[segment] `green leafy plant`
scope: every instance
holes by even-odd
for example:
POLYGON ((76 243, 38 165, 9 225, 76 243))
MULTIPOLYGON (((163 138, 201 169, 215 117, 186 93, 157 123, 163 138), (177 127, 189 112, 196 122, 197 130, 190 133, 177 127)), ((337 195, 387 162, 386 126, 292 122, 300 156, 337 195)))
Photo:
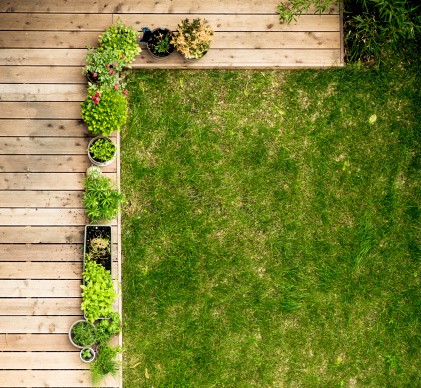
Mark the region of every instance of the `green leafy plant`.
POLYGON ((187 59, 197 59, 202 57, 209 50, 213 34, 213 30, 205 19, 201 19, 197 18, 192 20, 191 23, 188 18, 184 20, 179 24, 178 24, 176 36, 170 41, 180 53, 187 59))
POLYGON ((85 317, 88 322, 93 322, 100 318, 106 318, 112 316, 114 312, 113 305, 114 301, 117 296, 116 291, 115 293, 112 277, 110 271, 106 270, 103 266, 95 262, 89 255, 85 255, 85 266, 83 274, 84 285, 81 285, 82 291, 82 301, 81 308, 84 313, 85 317))
POLYGON ((86 65, 81 73, 88 76, 92 82, 98 82, 103 86, 109 88, 114 88, 115 85, 120 85, 121 83, 119 74, 123 67, 125 61, 117 50, 113 49, 106 49, 99 51, 87 45, 88 53, 86 56, 86 65))
POLYGON ((151 39, 148 41, 147 46, 150 52, 154 55, 159 57, 163 57, 167 56, 173 52, 175 48, 171 41, 173 35, 171 31, 167 29, 159 28, 152 31, 151 39))
POLYGON ((88 151, 93 159, 99 162, 106 162, 112 160, 115 155, 117 147, 110 139, 103 137, 105 138, 99 138, 93 141, 90 146, 88 151))
POLYGON ((95 335, 97 343, 101 345, 105 344, 111 339, 113 335, 119 334, 121 329, 121 322, 119 314, 116 312, 110 314, 109 319, 103 319, 98 322, 96 326, 96 331, 95 335))
POLYGON ((307 12, 313 6, 316 14, 321 14, 327 10, 332 4, 336 4, 339 2, 336 0, 293 0, 277 4, 277 10, 281 23, 289 24, 293 21, 296 21, 299 16, 305 12, 307 12))
POLYGON ((119 18, 116 23, 107 28, 100 36, 98 40, 100 45, 97 51, 102 52, 108 50, 114 50, 118 52, 119 56, 122 60, 124 66, 130 67, 130 63, 134 60, 135 56, 141 52, 138 42, 139 36, 139 32, 134 29, 134 28, 124 25, 119 18))
POLYGON ((94 326, 92 323, 84 321, 79 321, 72 327, 70 335, 74 343, 80 346, 86 346, 88 347, 92 345, 96 342, 96 331, 94 326))
POLYGON ((119 207, 123 199, 122 195, 116 187, 114 182, 109 178, 104 176, 99 168, 95 166, 88 168, 85 183, 84 204, 85 210, 89 219, 91 222, 104 221, 114 219, 117 215, 119 207))
POLYGON ((85 348, 81 350, 80 354, 83 360, 88 361, 93 359, 95 355, 93 349, 89 348, 85 348))
POLYGON ((109 136, 115 131, 119 131, 126 122, 127 118, 127 101, 123 94, 117 90, 102 89, 94 93, 91 90, 86 99, 82 104, 82 117, 88 128, 93 134, 98 135, 109 136))
POLYGON ((97 385, 103 378, 109 374, 115 376, 119 369, 119 363, 116 359, 117 356, 121 351, 119 347, 112 347, 108 345, 101 345, 97 350, 97 357, 94 363, 92 363, 90 368, 91 372, 92 381, 94 385, 97 385))

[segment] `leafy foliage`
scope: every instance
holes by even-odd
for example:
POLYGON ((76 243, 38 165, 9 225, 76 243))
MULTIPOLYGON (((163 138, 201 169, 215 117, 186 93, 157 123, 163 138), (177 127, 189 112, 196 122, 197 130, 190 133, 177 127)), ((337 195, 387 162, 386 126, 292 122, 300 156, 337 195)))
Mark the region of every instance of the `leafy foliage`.
POLYGON ((102 52, 108 50, 115 50, 119 55, 122 58, 124 66, 130 66, 130 63, 134 60, 135 56, 141 52, 141 50, 138 42, 139 36, 139 32, 134 29, 134 28, 124 25, 119 18, 116 23, 107 28, 100 36, 98 40, 100 45, 97 51, 102 52))
POLYGON ((79 321, 73 326, 71 330, 71 335, 72 339, 77 345, 82 346, 90 346, 94 344, 96 340, 96 332, 95 328, 92 323, 83 321, 79 321))
POLYGON ((123 94, 119 90, 101 89, 100 90, 87 96, 86 100, 82 104, 82 117, 90 131, 95 135, 109 136, 115 131, 119 131, 126 122, 127 118, 127 101, 123 94))
POLYGON ((184 20, 177 26, 177 33, 171 42, 180 53, 187 59, 197 59, 202 57, 209 49, 213 34, 213 31, 207 21, 204 19, 195 18, 190 22, 188 18, 184 20))
POLYGON ((84 285, 81 285, 82 291, 82 301, 81 308, 84 313, 85 317, 88 322, 93 322, 100 318, 108 318, 114 314, 113 304, 116 297, 118 296, 114 289, 111 273, 102 266, 91 259, 89 255, 85 255, 85 266, 83 274, 84 285))
POLYGON ((90 368, 91 372, 92 381, 94 385, 97 385, 106 375, 110 374, 114 376, 116 375, 119 369, 119 364, 117 360, 116 362, 116 357, 120 351, 120 347, 112 347, 108 345, 101 345, 97 350, 97 357, 94 363, 92 363, 90 368))
POLYGON ((110 161, 115 155, 117 147, 116 146, 111 139, 107 138, 100 138, 95 140, 94 140, 89 148, 89 152, 92 158, 99 162, 103 162, 110 161))
POLYGON ((94 356, 93 350, 90 348, 83 348, 80 353, 82 358, 87 361, 92 359, 94 356))
POLYGON ((123 198, 121 194, 115 186, 115 183, 109 178, 103 175, 98 167, 90 167, 87 171, 85 182, 84 204, 85 210, 90 221, 90 222, 105 221, 110 220, 116 217, 118 212, 119 206, 123 198))
POLYGON ((298 17, 302 14, 306 12, 313 6, 316 14, 321 14, 327 10, 332 3, 337 5, 338 1, 334 0, 291 0, 291 1, 279 3, 277 6, 277 9, 281 23, 289 24, 293 21, 296 21, 298 17))
POLYGON ((116 312, 114 312, 109 315, 108 319, 103 319, 99 321, 96 325, 95 330, 96 328, 95 336, 96 340, 100 345, 104 345, 111 339, 113 335, 119 334, 121 327, 120 315, 116 312))

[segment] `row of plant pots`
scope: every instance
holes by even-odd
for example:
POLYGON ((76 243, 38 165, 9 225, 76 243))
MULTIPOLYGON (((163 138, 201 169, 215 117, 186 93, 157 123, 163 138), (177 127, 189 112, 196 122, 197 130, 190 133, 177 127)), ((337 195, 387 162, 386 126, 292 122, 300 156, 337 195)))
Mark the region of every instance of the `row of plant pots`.
POLYGON ((116 357, 120 351, 119 347, 109 345, 112 338, 120 333, 121 321, 119 313, 114 310, 113 305, 118 295, 115 291, 112 273, 112 227, 106 224, 117 216, 122 197, 114 181, 104 175, 100 167, 106 166, 112 163, 117 153, 117 146, 109 136, 122 128, 127 118, 127 106, 125 85, 120 73, 124 67, 129 67, 137 54, 141 51, 138 43, 139 33, 119 20, 99 36, 97 48, 88 47, 88 52, 83 73, 88 79, 87 97, 82 104, 82 117, 93 137, 88 143, 88 157, 93 165, 87 169, 85 181, 85 191, 83 199, 86 214, 90 223, 85 226, 82 281, 82 301, 81 308, 85 319, 74 322, 69 331, 69 341, 80 350, 80 359, 84 362, 89 362, 93 383, 97 384, 105 375, 117 373, 119 367, 116 357))
POLYGON ((179 23, 175 32, 165 27, 160 27, 151 31, 149 28, 143 28, 143 35, 141 42, 145 43, 148 50, 152 57, 159 60, 165 59, 173 53, 177 51, 187 60, 197 60, 203 57, 209 50, 213 34, 213 30, 205 19, 198 18, 193 20, 185 19, 179 23))

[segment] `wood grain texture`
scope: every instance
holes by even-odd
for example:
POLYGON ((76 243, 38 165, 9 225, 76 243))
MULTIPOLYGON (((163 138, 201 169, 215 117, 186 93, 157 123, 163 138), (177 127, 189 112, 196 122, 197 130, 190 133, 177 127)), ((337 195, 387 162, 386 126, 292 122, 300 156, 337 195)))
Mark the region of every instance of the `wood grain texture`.
MULTIPOLYGON (((73 345, 69 342, 68 334, 15 334, 7 333, 9 334, 0 334, 0 348, 4 351, 10 352, 14 351, 19 352, 29 352, 34 351, 38 352, 45 351, 74 351, 75 349, 73 345)), ((79 317, 74 317, 74 321, 83 318, 82 313, 79 317)))
POLYGON ((85 85, 81 84, 12 84, 3 84, 0 90, 0 101, 76 101, 81 102, 85 100, 87 94, 85 85))
POLYGON ((20 119, 24 118, 25 119, 29 118, 36 119, 81 119, 81 108, 80 103, 76 102, 0 102, 0 119, 14 119, 12 118, 20 119))
POLYGON ((28 369, 43 370, 58 370, 63 369, 82 370, 89 369, 89 364, 84 363, 80 360, 79 353, 76 349, 71 352, 16 352, 0 353, 0 364, 3 369, 13 369, 24 370, 28 369))
POLYGON ((26 119, 4 119, 0 121, 0 136, 23 137, 27 136, 34 137, 85 137, 91 134, 87 129, 85 123, 81 120, 40 119, 36 120, 26 119))
MULTIPOLYGON (((8 154, 23 155, 27 154, 36 155, 46 155, 50 154, 55 155, 62 155, 68 157, 72 155, 84 155, 87 159, 87 149, 90 138, 74 138, 52 137, 16 137, 0 137, 0 153, 10 155, 8 154)), ((67 164, 71 164, 71 161, 67 159, 67 164)))
POLYGON ((2 66, 0 74, 0 83, 27 84, 33 83, 37 84, 41 83, 46 84, 64 84, 62 83, 72 84, 77 83, 86 85, 87 83, 86 79, 82 74, 82 65, 78 67, 62 66, 59 67, 55 66, 50 66, 47 64, 40 66, 2 66))
POLYGON ((81 280, 35 280, 28 279, 24 280, 0 280, 0 298, 27 298, 36 297, 36 298, 43 297, 53 298, 58 297, 80 297, 81 293, 80 290, 81 280))
MULTIPOLYGON (((63 279, 76 279, 78 280, 82 278, 82 261, 76 262, 32 262, 26 261, 24 262, 2 262, 0 265, 0 279, 52 279, 56 280, 63 279)), ((81 255, 80 253, 73 258, 78 259, 81 255)))
POLYGON ((28 243, 24 244, 15 243, 13 244, 4 244, 0 244, 0 256, 1 266, 5 265, 7 261, 15 262, 20 261, 39 261, 43 262, 48 261, 59 261, 82 262, 82 256, 83 248, 82 244, 42 244, 38 243, 32 244, 28 243))

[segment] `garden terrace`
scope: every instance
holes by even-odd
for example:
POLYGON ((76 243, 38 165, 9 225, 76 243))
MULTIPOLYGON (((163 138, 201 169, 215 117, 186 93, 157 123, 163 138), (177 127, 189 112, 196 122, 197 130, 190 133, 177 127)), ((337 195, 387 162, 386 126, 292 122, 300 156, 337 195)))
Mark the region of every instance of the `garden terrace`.
MULTIPOLYGON (((85 99, 86 81, 81 73, 87 45, 95 46, 98 35, 120 17, 124 23, 138 28, 164 26, 174 29, 182 18, 206 17, 215 31, 214 41, 207 55, 200 62, 188 63, 175 54, 166 62, 153 61, 144 50, 135 61, 134 68, 283 68, 339 66, 343 64, 340 15, 334 7, 324 16, 306 15, 290 25, 281 25, 274 11, 277 1, 146 1, 115 1, 43 0, 1 0, 0 5, 0 134, 0 196, 1 200, 0 231, 0 387, 86 387, 91 385, 88 368, 80 362, 76 351, 66 336, 71 323, 80 318, 83 228, 87 222, 82 203, 85 172, 89 164, 86 152, 89 137, 80 115, 80 102, 85 99)), ((120 221, 113 222, 115 273, 120 280, 120 221)), ((119 158, 103 171, 119 182, 119 158)), ((109 379, 105 384, 110 387, 121 386, 121 380, 109 379)), ((121 300, 117 307, 121 312, 121 300)))

